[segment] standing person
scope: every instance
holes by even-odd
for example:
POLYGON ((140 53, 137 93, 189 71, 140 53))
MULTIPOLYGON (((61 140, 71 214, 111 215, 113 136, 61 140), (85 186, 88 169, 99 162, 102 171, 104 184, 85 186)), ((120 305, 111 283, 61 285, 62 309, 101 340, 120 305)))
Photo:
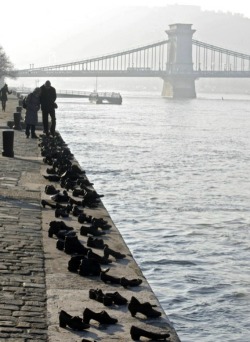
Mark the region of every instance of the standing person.
POLYGON ((51 86, 51 82, 49 80, 45 82, 45 84, 40 87, 41 91, 40 100, 41 104, 42 114, 44 133, 49 136, 49 123, 48 117, 50 114, 51 120, 51 125, 50 132, 53 137, 55 134, 56 123, 55 108, 57 108, 57 106, 55 102, 57 97, 56 91, 54 87, 51 86))
POLYGON ((30 130, 31 132, 31 138, 36 139, 38 138, 35 132, 35 126, 37 125, 38 121, 38 112, 40 108, 40 97, 41 91, 39 87, 38 87, 34 89, 34 91, 27 96, 26 103, 27 106, 26 113, 25 121, 26 125, 26 137, 29 138, 30 134, 30 130))
POLYGON ((13 91, 9 91, 8 86, 6 83, 1 89, 0 91, 0 95, 2 106, 2 111, 6 112, 5 111, 6 107, 6 103, 8 99, 7 94, 11 94, 12 92, 13 91))

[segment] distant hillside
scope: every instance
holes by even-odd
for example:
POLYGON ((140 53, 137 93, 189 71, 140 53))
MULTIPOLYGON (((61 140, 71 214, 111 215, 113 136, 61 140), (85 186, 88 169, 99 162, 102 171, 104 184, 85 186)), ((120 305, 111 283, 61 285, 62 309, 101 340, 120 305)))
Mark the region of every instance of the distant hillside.
POLYGON ((129 7, 119 12, 117 11, 111 15, 105 17, 96 25, 85 27, 83 22, 83 27, 77 33, 54 45, 54 55, 57 62, 62 62, 66 60, 79 60, 88 57, 127 49, 132 47, 139 46, 167 38, 166 31, 172 23, 187 23, 192 24, 195 31, 194 38, 210 44, 216 45, 248 54, 250 54, 250 40, 248 34, 250 31, 250 19, 239 15, 233 15, 229 13, 202 11, 196 6, 189 6, 173 5, 171 6, 150 8, 144 7, 133 8, 129 7))

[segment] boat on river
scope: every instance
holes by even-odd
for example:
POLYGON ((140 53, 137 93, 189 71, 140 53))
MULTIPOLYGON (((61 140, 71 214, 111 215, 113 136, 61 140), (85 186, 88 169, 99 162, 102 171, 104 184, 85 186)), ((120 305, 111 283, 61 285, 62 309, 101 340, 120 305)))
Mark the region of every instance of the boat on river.
POLYGON ((93 91, 95 92, 90 93, 89 97, 89 101, 93 103, 100 104, 114 104, 121 105, 122 103, 122 97, 120 93, 112 92, 99 92, 93 91))

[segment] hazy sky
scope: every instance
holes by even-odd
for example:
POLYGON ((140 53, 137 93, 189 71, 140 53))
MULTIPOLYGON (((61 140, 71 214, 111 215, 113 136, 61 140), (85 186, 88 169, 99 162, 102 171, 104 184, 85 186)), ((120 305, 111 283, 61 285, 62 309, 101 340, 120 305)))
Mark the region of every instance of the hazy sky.
POLYGON ((105 16, 106 11, 109 12, 118 7, 125 6, 164 6, 177 4, 180 5, 193 5, 198 6, 203 10, 208 10, 238 13, 250 18, 250 3, 246 0, 147 0, 96 0, 92 1, 82 0, 45 0, 37 2, 33 0, 13 0, 11 1, 1 1, 0 38, 0 44, 15 65, 22 64, 27 61, 27 66, 34 61, 29 59, 29 50, 34 57, 34 49, 36 54, 40 54, 42 49, 46 49, 46 42, 56 45, 61 37, 69 36, 84 24, 86 25, 96 23, 98 26, 99 18, 105 16))

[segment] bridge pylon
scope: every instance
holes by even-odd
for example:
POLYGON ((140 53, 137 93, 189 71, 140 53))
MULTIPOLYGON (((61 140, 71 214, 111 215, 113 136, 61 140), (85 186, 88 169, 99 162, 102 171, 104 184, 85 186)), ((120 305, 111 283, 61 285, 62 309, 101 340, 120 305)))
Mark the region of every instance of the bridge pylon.
POLYGON ((166 97, 177 98, 196 98, 195 82, 195 78, 193 75, 192 46, 192 37, 195 31, 191 28, 193 24, 173 24, 168 26, 171 28, 165 32, 168 34, 167 57, 167 66, 168 76, 164 78, 164 82, 162 92, 162 96, 166 97))

